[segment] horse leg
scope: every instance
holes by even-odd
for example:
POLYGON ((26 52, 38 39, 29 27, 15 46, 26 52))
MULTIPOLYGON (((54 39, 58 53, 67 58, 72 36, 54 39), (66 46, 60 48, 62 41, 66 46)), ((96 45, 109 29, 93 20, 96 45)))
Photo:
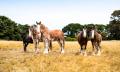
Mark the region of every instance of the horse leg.
POLYGON ((87 56, 86 51, 86 44, 82 45, 83 52, 82 50, 84 56, 87 56))
POLYGON ((92 55, 95 55, 95 42, 91 41, 92 43, 92 55))
POLYGON ((87 42, 86 43, 84 49, 84 56, 87 56, 86 50, 87 42))
POLYGON ((80 54, 83 55, 83 46, 84 45, 80 44, 80 48, 81 46, 80 50, 80 54))
POLYGON ((23 43, 24 48, 24 52, 26 52, 28 50, 26 49, 29 43, 27 42, 25 43, 23 43))
POLYGON ((52 50, 52 40, 50 40, 49 43, 49 50, 53 51, 52 50))
POLYGON ((101 54, 101 49, 100 42, 97 42, 97 48, 96 46, 97 51, 97 55, 100 56, 101 54))
POLYGON ((59 40, 58 42, 61 48, 61 53, 64 53, 64 40, 59 40))
POLYGON ((44 39, 44 45, 45 47, 44 54, 48 54, 49 46, 49 40, 48 39, 44 39))
POLYGON ((35 47, 35 53, 38 53, 39 49, 38 51, 38 43, 39 43, 38 39, 33 39, 33 40, 35 47))

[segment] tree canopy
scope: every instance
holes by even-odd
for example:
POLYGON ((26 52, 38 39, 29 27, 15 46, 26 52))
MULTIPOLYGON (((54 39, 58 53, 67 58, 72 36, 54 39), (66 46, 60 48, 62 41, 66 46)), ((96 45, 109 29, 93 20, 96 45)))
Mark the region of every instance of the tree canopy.
POLYGON ((28 25, 24 25, 18 24, 13 21, 7 17, 5 16, 0 16, 0 39, 13 40, 21 40, 20 32, 26 31, 28 29, 28 25))
POLYGON ((62 29, 63 32, 67 34, 67 36, 75 37, 75 33, 76 33, 81 30, 82 30, 83 27, 84 26, 78 23, 71 23, 69 24, 62 29))
POLYGON ((103 39, 107 39, 107 34, 108 36, 107 32, 107 28, 106 30, 107 26, 106 25, 100 24, 88 24, 82 25, 78 23, 71 23, 69 24, 62 29, 64 33, 66 33, 68 37, 75 37, 75 34, 83 29, 83 27, 90 28, 91 28, 95 27, 98 32, 102 34, 103 38, 103 39))
POLYGON ((109 39, 115 39, 116 40, 120 39, 120 10, 115 10, 114 12, 113 10, 113 14, 112 12, 110 19, 111 17, 111 21, 110 21, 108 26, 109 32, 109 39))

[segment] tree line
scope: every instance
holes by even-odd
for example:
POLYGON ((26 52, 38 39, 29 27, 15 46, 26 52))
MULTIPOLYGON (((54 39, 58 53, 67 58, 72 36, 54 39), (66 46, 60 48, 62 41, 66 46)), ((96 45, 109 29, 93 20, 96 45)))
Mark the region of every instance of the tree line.
MULTIPOLYGON (((62 28, 62 30, 65 34, 67 39, 65 40, 76 40, 75 37, 76 33, 82 30, 83 28, 83 27, 87 26, 85 27, 95 26, 97 31, 102 34, 103 39, 106 40, 120 40, 120 10, 115 10, 115 12, 114 10, 112 14, 111 12, 111 16, 110 19, 109 24, 85 24, 83 25, 79 23, 71 23, 62 28)), ((25 33, 28 34, 28 30, 29 26, 28 24, 19 24, 13 21, 9 18, 5 16, 0 16, 0 39, 11 40, 22 40, 21 35, 21 33, 25 33)))
POLYGON ((100 33, 101 33, 101 34, 103 38, 103 40, 120 40, 120 10, 117 10, 113 11, 113 13, 111 15, 110 19, 109 24, 87 24, 83 25, 78 23, 71 23, 66 26, 62 29, 64 33, 65 33, 67 37, 65 37, 69 40, 75 40, 75 35, 77 32, 82 30, 84 26, 85 27, 86 26, 87 27, 91 27, 95 26, 97 31, 100 33))
POLYGON ((69 24, 62 29, 66 36, 67 41, 68 40, 72 40, 70 41, 75 40, 77 39, 75 38, 77 33, 80 31, 82 31, 82 30, 85 26, 86 28, 95 27, 98 33, 99 32, 101 34, 104 40, 108 40, 109 39, 108 32, 109 34, 108 29, 108 25, 98 24, 87 24, 83 25, 78 23, 71 23, 69 24))
POLYGON ((9 18, 5 16, 0 16, 0 39, 11 40, 22 40, 21 36, 21 32, 26 32, 27 35, 28 31, 29 26, 30 25, 26 24, 25 25, 19 24, 13 21, 9 18))

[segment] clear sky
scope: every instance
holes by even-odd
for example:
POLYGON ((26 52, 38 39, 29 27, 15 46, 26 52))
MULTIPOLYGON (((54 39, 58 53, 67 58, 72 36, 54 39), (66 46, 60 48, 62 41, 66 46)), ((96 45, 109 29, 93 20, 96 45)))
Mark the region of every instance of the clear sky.
POLYGON ((27 24, 31 25, 36 23, 36 21, 40 21, 40 20, 50 29, 61 29, 65 26, 70 23, 91 24, 89 23, 102 24, 108 24, 110 20, 111 13, 115 10, 116 10, 120 9, 120 0, 0 0, 0 15, 4 15, 8 17, 14 21, 21 24, 27 24))

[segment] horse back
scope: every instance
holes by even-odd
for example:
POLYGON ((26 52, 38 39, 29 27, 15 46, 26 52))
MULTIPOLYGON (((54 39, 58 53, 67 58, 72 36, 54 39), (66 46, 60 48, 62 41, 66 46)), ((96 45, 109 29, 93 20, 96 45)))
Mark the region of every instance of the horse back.
POLYGON ((64 38, 64 33, 60 30, 51 30, 50 32, 50 36, 53 38, 64 38))
POLYGON ((96 40, 99 42, 103 41, 102 40, 102 35, 100 33, 96 33, 95 36, 96 36, 96 40))

